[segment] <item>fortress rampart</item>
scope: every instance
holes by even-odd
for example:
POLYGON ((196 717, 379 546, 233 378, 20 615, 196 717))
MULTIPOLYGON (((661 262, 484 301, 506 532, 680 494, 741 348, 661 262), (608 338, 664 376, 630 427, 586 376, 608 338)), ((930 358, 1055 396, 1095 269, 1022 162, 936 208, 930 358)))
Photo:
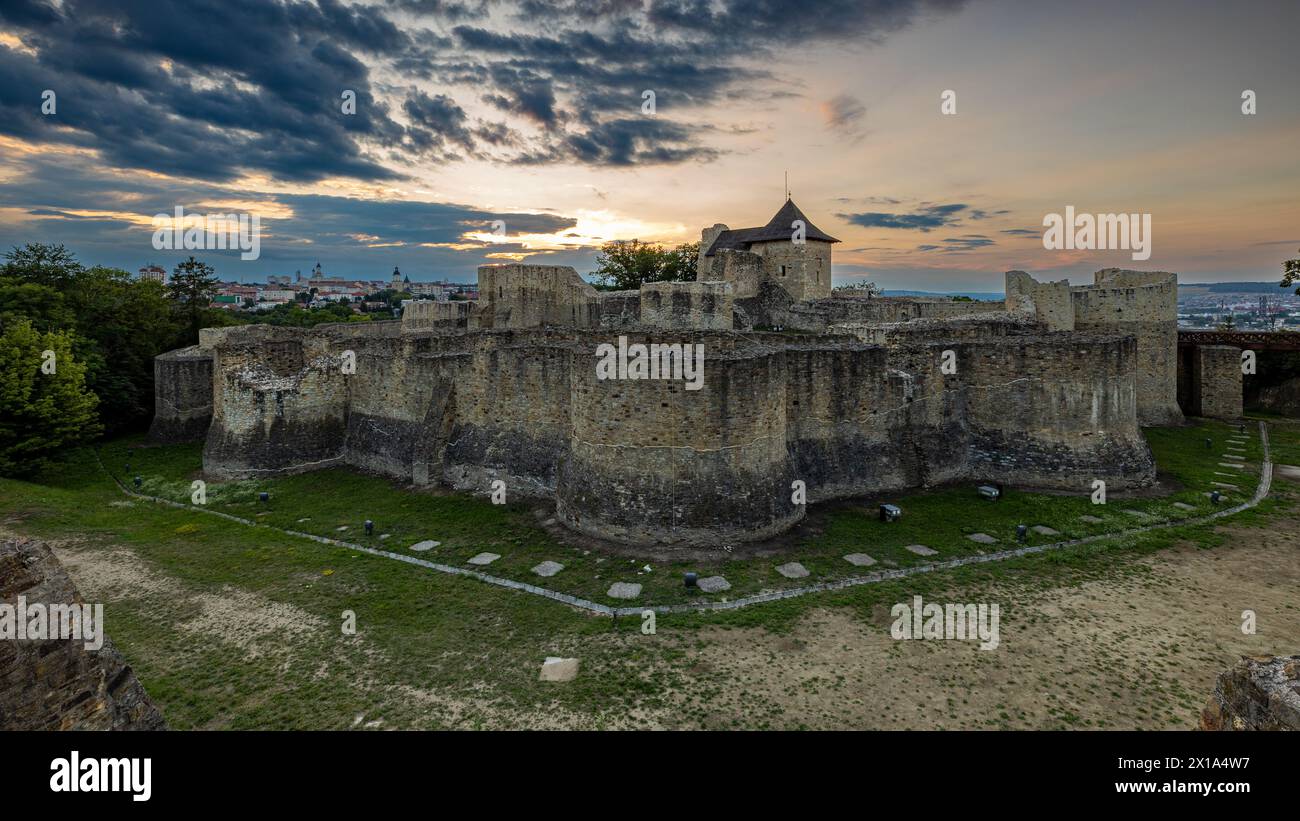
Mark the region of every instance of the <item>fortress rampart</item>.
POLYGON ((498 478, 514 496, 554 499, 558 521, 583 534, 632 543, 696 545, 764 538, 790 528, 807 510, 792 500, 793 482, 804 481, 809 502, 857 497, 966 479, 1087 492, 1096 478, 1119 490, 1152 482, 1155 468, 1139 429, 1140 339, 1121 333, 1054 331, 1038 315, 951 302, 828 298, 826 316, 856 318, 815 333, 790 334, 718 327, 732 287, 727 283, 656 284, 610 295, 576 286, 573 269, 495 266, 481 272, 481 289, 496 296, 441 315, 409 309, 402 322, 325 325, 310 329, 246 326, 205 335, 213 376, 204 470, 215 478, 265 477, 346 464, 410 482, 487 493, 498 478), (702 372, 694 384, 684 378, 604 378, 598 368, 600 346, 672 345, 703 352, 702 372))

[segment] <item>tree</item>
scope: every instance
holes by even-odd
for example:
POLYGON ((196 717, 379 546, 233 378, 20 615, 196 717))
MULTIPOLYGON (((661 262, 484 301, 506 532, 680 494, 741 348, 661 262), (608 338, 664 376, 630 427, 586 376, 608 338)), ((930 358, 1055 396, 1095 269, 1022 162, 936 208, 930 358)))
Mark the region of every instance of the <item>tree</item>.
POLYGON ((5 255, 7 261, 0 268, 0 275, 65 291, 83 270, 83 266, 77 261, 74 254, 61 245, 30 243, 21 248, 15 247, 5 255))
POLYGON ((98 411, 110 433, 141 426, 153 411, 153 357, 178 345, 179 329, 161 283, 137 279, 124 270, 97 266, 86 269, 65 247, 30 244, 7 253, 0 269, 0 330, 20 318, 28 319, 37 331, 63 330, 71 337, 73 357, 85 368, 85 383, 99 399, 98 411))
POLYGON ((1232 331, 1236 330, 1235 316, 1232 314, 1226 314, 1217 326, 1217 330, 1222 331, 1232 331))
POLYGON ((192 256, 187 260, 175 267, 167 287, 169 296, 174 300, 178 312, 183 316, 188 327, 187 344, 196 344, 205 311, 217 295, 219 283, 212 266, 198 261, 192 256))
POLYGON ((63 331, 38 331, 26 318, 8 323, 0 337, 0 476, 28 476, 42 468, 53 454, 67 447, 91 440, 101 432, 96 413, 97 397, 85 385, 85 368, 73 355, 71 334, 63 331))
POLYGON ((658 244, 643 243, 638 240, 609 242, 603 245, 597 259, 596 282, 601 288, 616 290, 630 290, 639 288, 642 283, 669 281, 696 281, 699 243, 689 243, 668 251, 658 244))
MULTIPOLYGON (((1291 287, 1300 283, 1300 259, 1292 259, 1284 261, 1284 272, 1282 281, 1279 287, 1291 287)), ((1296 292, 1300 296, 1300 287, 1297 287, 1296 292)))

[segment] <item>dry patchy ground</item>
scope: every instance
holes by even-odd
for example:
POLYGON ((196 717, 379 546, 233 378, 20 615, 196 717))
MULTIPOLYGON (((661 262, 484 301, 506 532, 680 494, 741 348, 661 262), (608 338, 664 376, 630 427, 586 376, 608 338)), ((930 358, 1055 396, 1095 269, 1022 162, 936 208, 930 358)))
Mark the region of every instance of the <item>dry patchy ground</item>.
POLYGON ((1009 587, 990 591, 981 601, 1001 603, 1001 647, 986 652, 970 641, 896 641, 890 638, 888 610, 878 606, 869 625, 842 610, 812 610, 788 637, 750 629, 705 631, 691 654, 693 671, 708 693, 705 703, 690 688, 680 697, 707 710, 712 726, 753 726, 757 718, 777 727, 912 729, 995 728, 1194 728, 1219 672, 1245 654, 1300 652, 1300 535, 1294 519, 1278 517, 1265 529, 1224 528, 1228 543, 1212 550, 1185 547, 1161 552, 1141 562, 1144 572, 1119 574, 1081 586, 1030 593, 1009 587), (1254 610, 1258 622, 1255 636, 1242 633, 1242 611, 1254 610))

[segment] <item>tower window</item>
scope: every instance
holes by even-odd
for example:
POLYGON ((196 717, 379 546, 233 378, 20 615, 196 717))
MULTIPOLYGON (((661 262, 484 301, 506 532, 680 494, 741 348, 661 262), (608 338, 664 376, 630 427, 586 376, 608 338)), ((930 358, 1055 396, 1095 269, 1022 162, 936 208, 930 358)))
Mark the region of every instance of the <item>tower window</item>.
POLYGON ((787 266, 783 264, 780 268, 780 275, 781 277, 785 277, 787 272, 787 266))

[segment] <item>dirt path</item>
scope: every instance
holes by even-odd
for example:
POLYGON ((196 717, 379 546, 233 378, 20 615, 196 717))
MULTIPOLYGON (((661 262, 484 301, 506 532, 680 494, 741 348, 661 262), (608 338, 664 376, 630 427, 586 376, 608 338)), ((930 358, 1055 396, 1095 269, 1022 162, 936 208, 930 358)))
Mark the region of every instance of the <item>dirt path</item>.
POLYGON ((987 599, 1001 606, 1001 647, 982 652, 973 641, 895 641, 888 636, 892 618, 879 607, 870 626, 840 610, 812 610, 787 638, 759 630, 710 630, 697 637, 687 663, 696 683, 680 696, 683 707, 705 715, 706 726, 753 726, 766 720, 773 727, 914 729, 963 728, 1194 728, 1217 674, 1243 654, 1300 652, 1300 528, 1295 519, 1276 517, 1266 528, 1223 528, 1229 543, 1215 549, 1181 548, 1159 553, 1141 563, 1147 572, 1121 574, 1077 587, 1027 594, 1019 590, 996 590, 987 599), (1242 634, 1242 610, 1256 612, 1257 634, 1242 634))

